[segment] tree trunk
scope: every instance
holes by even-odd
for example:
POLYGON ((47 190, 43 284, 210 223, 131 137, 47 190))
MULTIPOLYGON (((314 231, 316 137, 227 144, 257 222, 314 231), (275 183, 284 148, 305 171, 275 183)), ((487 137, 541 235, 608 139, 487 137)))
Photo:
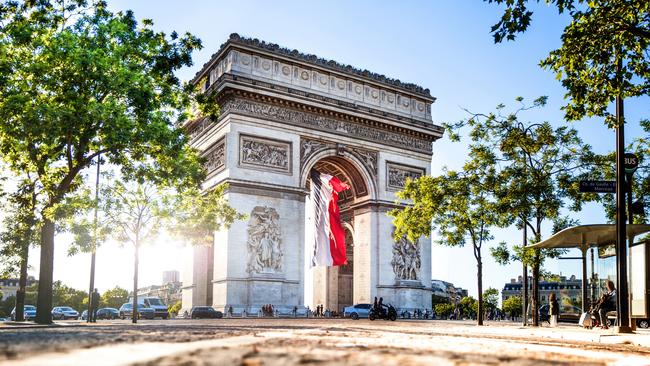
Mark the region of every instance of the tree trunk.
POLYGON ((53 267, 55 226, 54 222, 45 217, 41 231, 41 251, 38 289, 36 323, 41 324, 52 324, 52 319, 51 313, 52 305, 53 267))
POLYGON ((482 262, 481 257, 479 251, 479 255, 477 259, 477 274, 478 296, 477 322, 477 325, 482 326, 483 324, 483 301, 482 278, 482 262))
POLYGON ((535 248, 534 263, 532 273, 533 283, 532 294, 532 298, 533 326, 538 327, 539 325, 539 282, 540 266, 539 261, 540 257, 539 250, 535 248))
MULTIPOLYGON (((528 325, 528 307, 529 301, 528 286, 528 271, 527 264, 523 263, 522 291, 522 322, 524 326, 528 325)), ((522 219, 523 231, 523 240, 522 245, 525 252, 525 248, 527 245, 527 227, 526 220, 522 219)))
POLYGON ((24 321, 24 311, 26 288, 27 280, 28 272, 27 274, 28 266, 29 243, 25 242, 24 245, 23 251, 21 255, 21 261, 19 283, 19 287, 16 293, 15 306, 15 321, 24 321))
POLYGON ((138 313, 138 298, 137 294, 138 284, 138 276, 139 254, 139 244, 136 238, 135 248, 134 263, 134 271, 133 294, 133 300, 132 319, 132 323, 137 323, 138 313))

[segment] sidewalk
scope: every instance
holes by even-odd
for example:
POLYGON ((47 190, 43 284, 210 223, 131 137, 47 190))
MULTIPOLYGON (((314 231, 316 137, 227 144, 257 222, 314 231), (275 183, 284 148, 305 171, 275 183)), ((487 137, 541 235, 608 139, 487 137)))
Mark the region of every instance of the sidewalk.
POLYGON ((488 336, 530 338, 536 338, 610 344, 627 344, 650 348, 650 330, 644 330, 637 329, 636 333, 628 334, 618 334, 613 327, 609 329, 605 330, 597 328, 591 329, 587 329, 580 327, 576 324, 569 324, 563 323, 554 329, 548 326, 536 327, 529 326, 525 327, 520 324, 507 322, 488 322, 482 327, 476 326, 474 322, 456 321, 436 321, 442 323, 448 323, 450 327, 444 327, 446 333, 470 336, 473 334, 478 334, 488 336))

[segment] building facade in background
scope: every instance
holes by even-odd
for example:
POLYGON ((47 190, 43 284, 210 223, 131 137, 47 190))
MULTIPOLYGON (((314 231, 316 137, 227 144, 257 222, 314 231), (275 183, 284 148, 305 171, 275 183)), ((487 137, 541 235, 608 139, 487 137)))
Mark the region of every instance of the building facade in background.
MULTIPOLYGON (((560 304, 580 307, 582 299, 582 283, 581 279, 576 279, 575 274, 568 278, 564 276, 560 276, 557 281, 539 281, 539 295, 540 305, 547 304, 551 293, 555 293, 560 304)), ((509 297, 516 296, 521 297, 523 285, 522 276, 520 276, 516 279, 511 279, 510 283, 506 283, 502 291, 502 301, 506 301, 509 297)), ((529 294, 532 294, 532 278, 529 278, 529 294)))
POLYGON ((440 280, 434 279, 431 280, 432 300, 435 303, 448 302, 446 303, 456 304, 463 298, 468 296, 468 290, 455 286, 451 283, 440 280))
POLYGON ((192 81, 205 92, 214 95, 221 111, 219 120, 198 119, 186 124, 193 145, 206 158, 208 175, 203 188, 208 190, 222 183, 228 183, 227 197, 231 205, 249 218, 215 234, 213 242, 191 249, 183 279, 183 309, 209 304, 219 310, 232 306, 234 312, 257 313, 263 304, 273 304, 278 311, 290 311, 295 306, 322 304, 325 308, 337 311, 354 303, 369 303, 376 296, 401 308, 430 308, 431 239, 392 241, 393 225, 387 211, 397 206, 395 192, 402 189, 407 179, 429 174, 433 142, 442 136, 444 129, 432 123, 431 106, 434 100, 428 89, 275 45, 233 34, 203 67, 192 81), (341 218, 346 231, 348 265, 340 267, 310 269, 305 265, 310 260, 309 175, 312 168, 335 176, 352 187, 340 195, 341 218))
MULTIPOLYGON (((2 299, 5 299, 11 296, 15 296, 17 291, 19 288, 19 279, 11 278, 4 279, 0 279, 0 291, 2 294, 2 299)), ((28 276, 26 286, 28 287, 37 281, 33 276, 28 276)))
POLYGON ((162 282, 163 284, 170 283, 180 282, 180 272, 176 270, 170 270, 168 271, 163 271, 163 277, 162 282))

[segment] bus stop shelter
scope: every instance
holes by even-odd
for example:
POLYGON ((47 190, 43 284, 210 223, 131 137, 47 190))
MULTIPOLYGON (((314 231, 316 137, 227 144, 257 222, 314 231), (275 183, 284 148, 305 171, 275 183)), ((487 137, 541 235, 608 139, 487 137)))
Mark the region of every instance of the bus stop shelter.
MULTIPOLYGON (((589 248, 605 246, 616 243, 616 224, 595 224, 591 225, 581 225, 567 228, 544 240, 529 247, 538 249, 549 248, 564 249, 577 248, 581 250, 582 254, 582 308, 583 312, 588 311, 587 300, 588 296, 587 289, 588 285, 587 280, 587 252, 589 248)), ((631 225, 626 225, 627 236, 630 243, 634 243, 634 238, 639 235, 650 232, 650 225, 644 224, 635 224, 631 225)))

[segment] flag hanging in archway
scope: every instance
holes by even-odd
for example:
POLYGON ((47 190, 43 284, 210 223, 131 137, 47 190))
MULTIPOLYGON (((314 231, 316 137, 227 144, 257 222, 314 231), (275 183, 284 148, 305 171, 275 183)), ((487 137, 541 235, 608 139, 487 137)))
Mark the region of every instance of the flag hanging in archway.
POLYGON ((340 220, 340 211, 338 205, 338 195, 340 192, 350 188, 349 186, 333 176, 312 170, 310 174, 311 180, 311 201, 313 210, 314 234, 314 249, 311 266, 337 266, 347 264, 345 237, 345 233, 340 220))

